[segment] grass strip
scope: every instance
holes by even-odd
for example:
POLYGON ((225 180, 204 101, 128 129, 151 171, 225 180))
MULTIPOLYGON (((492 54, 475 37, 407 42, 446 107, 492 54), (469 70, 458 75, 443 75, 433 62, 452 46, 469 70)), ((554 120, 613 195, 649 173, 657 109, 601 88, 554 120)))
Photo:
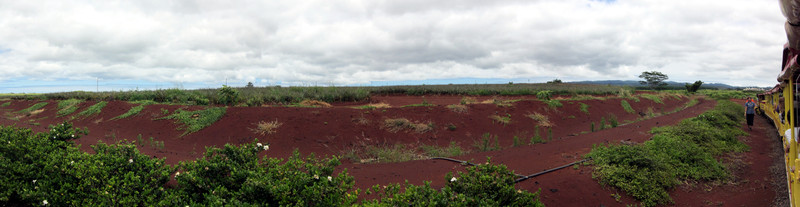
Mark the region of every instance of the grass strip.
POLYGON ((98 114, 101 112, 102 108, 104 108, 107 104, 107 102, 105 101, 101 101, 89 107, 85 110, 78 113, 77 115, 80 117, 86 117, 98 114))
POLYGON ((31 112, 42 108, 48 104, 47 102, 41 102, 33 105, 28 108, 21 110, 15 113, 22 114, 27 114, 31 112))
POLYGON ((65 116, 74 112, 78 109, 78 104, 79 104, 84 101, 76 99, 69 99, 67 100, 63 100, 59 101, 58 106, 57 117, 65 116))

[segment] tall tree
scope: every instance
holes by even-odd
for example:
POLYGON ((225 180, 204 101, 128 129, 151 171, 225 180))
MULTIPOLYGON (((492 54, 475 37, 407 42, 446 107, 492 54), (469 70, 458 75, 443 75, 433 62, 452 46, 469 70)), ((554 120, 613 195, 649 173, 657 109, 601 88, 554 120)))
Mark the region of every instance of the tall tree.
POLYGON ((691 84, 686 83, 685 86, 687 90, 687 92, 692 93, 696 92, 700 87, 703 83, 703 82, 699 80, 697 81, 690 85, 691 84))
POLYGON ((667 85, 664 81, 668 79, 667 75, 657 71, 646 71, 637 77, 645 79, 645 81, 638 81, 643 85, 648 85, 651 89, 655 89, 660 88, 667 85))

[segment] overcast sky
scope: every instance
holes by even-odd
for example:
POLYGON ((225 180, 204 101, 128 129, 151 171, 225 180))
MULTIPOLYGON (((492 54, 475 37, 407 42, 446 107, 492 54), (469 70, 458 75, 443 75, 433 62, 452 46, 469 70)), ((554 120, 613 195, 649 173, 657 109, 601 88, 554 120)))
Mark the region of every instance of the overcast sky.
POLYGON ((780 68, 782 47, 786 40, 783 28, 784 20, 777 0, 629 0, 605 1, 575 0, 523 0, 519 1, 447 0, 251 1, 140 0, 134 1, 34 1, 0 0, 0 92, 30 92, 31 88, 60 91, 94 89, 97 80, 116 90, 157 85, 161 87, 219 87, 227 79, 230 85, 252 82, 258 85, 361 85, 435 81, 472 83, 487 80, 527 82, 542 82, 556 78, 567 81, 590 80, 637 80, 640 72, 655 70, 667 74, 672 81, 691 82, 698 80, 742 86, 770 86, 775 84, 780 68))

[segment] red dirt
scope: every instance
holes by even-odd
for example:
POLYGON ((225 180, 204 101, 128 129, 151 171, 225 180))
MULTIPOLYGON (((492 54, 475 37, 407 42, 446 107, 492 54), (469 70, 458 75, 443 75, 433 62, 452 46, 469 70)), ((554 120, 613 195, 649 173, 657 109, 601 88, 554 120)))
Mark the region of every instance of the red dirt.
MULTIPOLYGON (((648 129, 656 126, 671 125, 683 119, 695 116, 713 107, 715 102, 701 99, 699 104, 679 112, 591 133, 591 123, 597 123, 613 114, 621 124, 640 118, 639 113, 626 113, 617 97, 604 100, 562 101, 563 107, 553 109, 529 96, 499 97, 506 100, 525 99, 514 103, 510 108, 489 104, 470 104, 467 113, 455 113, 444 105, 460 103, 462 96, 426 96, 423 100, 439 106, 398 108, 399 106, 422 103, 423 98, 412 96, 375 96, 370 102, 391 104, 394 108, 369 110, 353 109, 346 106, 351 104, 337 104, 332 108, 242 107, 230 107, 221 119, 207 128, 185 136, 180 136, 183 132, 173 120, 152 120, 164 116, 163 108, 172 112, 176 109, 197 110, 205 107, 198 106, 149 105, 138 115, 118 120, 109 120, 136 105, 112 100, 99 115, 73 121, 76 127, 88 127, 90 134, 76 141, 86 151, 91 151, 89 146, 100 141, 111 143, 124 139, 136 140, 139 133, 145 142, 151 137, 155 140, 164 142, 165 147, 161 149, 147 145, 139 149, 143 153, 166 159, 169 164, 200 157, 207 146, 248 143, 255 138, 270 144, 269 157, 288 157, 295 148, 305 155, 313 153, 319 156, 340 155, 346 150, 365 145, 384 144, 402 144, 414 147, 423 144, 445 146, 454 140, 464 149, 473 149, 472 145, 486 133, 498 136, 503 150, 470 154, 456 158, 484 163, 487 156, 492 157, 492 162, 503 164, 520 174, 530 174, 579 160, 595 144, 618 143, 622 141, 642 142, 649 139, 648 129), (552 131, 554 139, 547 143, 512 148, 512 137, 517 136, 526 142, 533 134, 536 122, 525 116, 534 112, 545 114, 554 125, 552 131), (433 132, 419 133, 410 131, 390 132, 383 127, 384 120, 390 118, 405 118, 415 122, 431 123, 435 126, 433 132), (283 123, 276 133, 262 136, 251 131, 257 122, 274 120, 283 123), (511 124, 504 125, 489 119, 490 115, 511 116, 511 124), (588 114, 581 112, 579 102, 590 105, 588 114), (450 124, 456 126, 455 130, 447 130, 450 124)), ((622 192, 605 188, 591 178, 591 168, 582 165, 578 169, 568 168, 518 183, 517 188, 533 191, 542 190, 541 201, 550 206, 619 206, 638 203, 622 192), (612 192, 622 195, 619 202, 612 197, 612 192)), ((422 160, 399 163, 357 164, 343 159, 344 164, 336 169, 345 169, 356 179, 356 187, 363 189, 377 184, 402 183, 407 180, 413 184, 420 184, 425 180, 432 181, 433 187, 442 187, 445 173, 464 169, 460 164, 438 160, 422 160)), ((44 112, 16 120, 0 118, 0 124, 30 127, 37 131, 45 131, 47 125, 60 123, 65 117, 56 117, 57 101, 49 101, 44 112)), ((750 184, 761 183, 762 164, 753 164, 737 171, 753 173, 742 173, 741 178, 750 182, 730 187, 731 189, 748 189, 749 199, 758 201, 749 204, 763 205, 772 199, 771 189, 750 188, 750 184)), ((642 98, 638 102, 627 100, 636 112, 668 112, 682 106, 688 99, 664 98, 664 105, 642 98)), ((768 140, 752 136, 749 143, 753 149, 744 155, 746 162, 759 163, 764 157, 757 153, 768 140)), ((672 194, 678 206, 704 204, 695 202, 698 188, 689 193, 674 189, 672 194)), ((0 109, 6 118, 8 113, 21 110, 41 101, 12 101, 11 105, 0 109)), ((713 202, 730 200, 731 193, 719 193, 718 187, 701 197, 713 202)), ((96 102, 89 101, 80 104, 79 112, 96 102)), ((541 128, 540 137, 547 138, 546 128, 541 128)), ((480 101, 493 97, 475 97, 480 101)), ((744 190, 731 192, 745 194, 744 190)))

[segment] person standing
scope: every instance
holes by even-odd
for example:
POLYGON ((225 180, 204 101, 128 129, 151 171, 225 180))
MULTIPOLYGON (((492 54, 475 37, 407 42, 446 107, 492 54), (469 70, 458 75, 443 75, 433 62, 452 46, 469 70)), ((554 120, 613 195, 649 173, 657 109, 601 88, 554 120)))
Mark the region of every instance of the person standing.
POLYGON ((753 97, 748 97, 747 102, 743 105, 746 107, 746 111, 745 112, 748 128, 752 131, 752 127, 755 113, 755 107, 756 105, 752 98, 753 97))

